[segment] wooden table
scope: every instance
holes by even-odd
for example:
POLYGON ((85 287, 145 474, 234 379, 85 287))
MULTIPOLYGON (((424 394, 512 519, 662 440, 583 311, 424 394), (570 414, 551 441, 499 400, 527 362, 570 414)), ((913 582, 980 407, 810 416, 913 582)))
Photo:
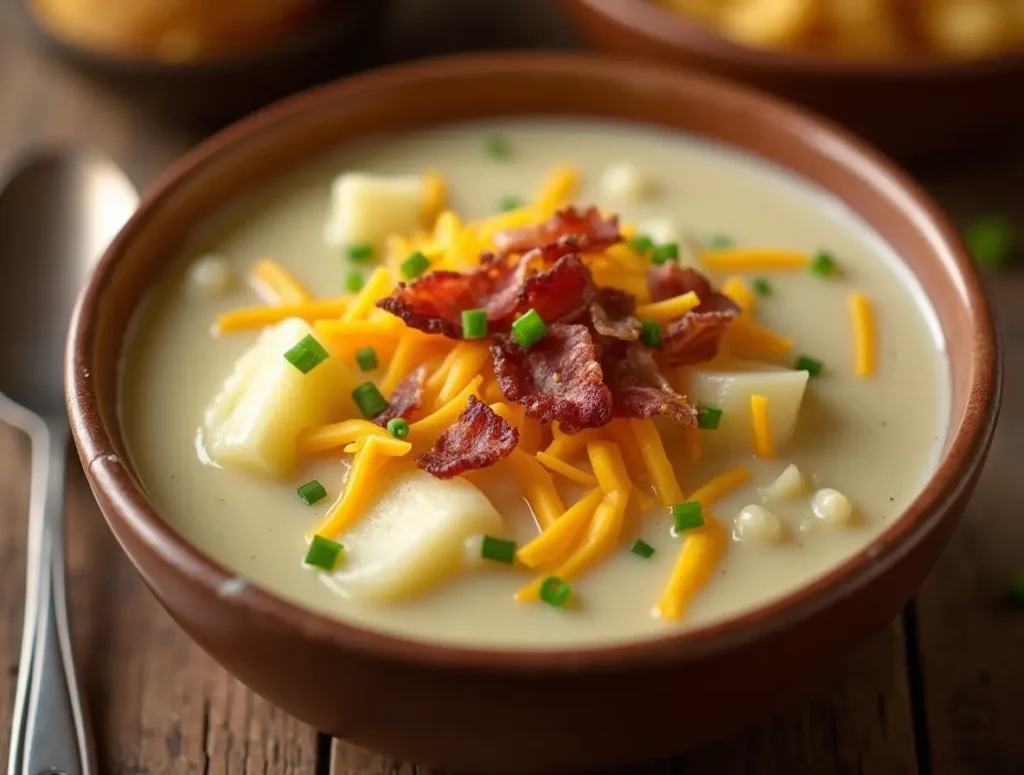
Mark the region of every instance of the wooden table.
MULTIPOLYGON (((1024 613, 1004 604, 1002 594, 1012 569, 1024 563, 1024 477, 1015 468, 1024 461, 1024 398, 1014 386, 1024 384, 1024 276, 1008 270, 990 278, 1007 355, 1005 408, 990 460, 963 527, 913 603, 831 681, 775 717, 731 739, 643 772, 725 775, 729 773, 1003 775, 1024 773, 1024 613)), ((207 775, 296 774, 370 775, 427 773, 323 737, 248 692, 195 647, 157 605, 113 541, 76 466, 69 482, 70 581, 77 654, 94 722, 102 772, 117 775, 192 773, 207 775)), ((90 143, 119 161, 143 185, 200 137, 148 119, 102 90, 35 52, 0 0, 0 168, 33 143, 68 140, 90 143)), ((401 13, 379 55, 384 60, 466 48, 574 45, 549 0, 491 3, 484 0, 400 0, 401 13)), ((0 719, 0 756, 6 757, 21 628, 27 483, 27 445, 12 429, 0 428, 0 719)), ((1024 228, 1024 133, 914 171, 959 220, 988 211, 1010 212, 1024 228)))

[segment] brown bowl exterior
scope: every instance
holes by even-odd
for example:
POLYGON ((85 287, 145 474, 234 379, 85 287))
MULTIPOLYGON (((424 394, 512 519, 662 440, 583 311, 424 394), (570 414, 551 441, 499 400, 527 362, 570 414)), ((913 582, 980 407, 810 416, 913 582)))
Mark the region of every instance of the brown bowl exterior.
POLYGON ((382 30, 391 0, 335 0, 314 19, 269 50, 241 53, 228 58, 177 63, 132 57, 85 48, 57 35, 33 15, 26 0, 16 0, 25 22, 44 49, 54 54, 62 63, 101 83, 139 107, 161 119, 201 129, 218 126, 305 87, 334 78, 363 64, 382 30))
POLYGON ((906 159, 935 155, 1005 127, 1024 114, 1024 51, 973 63, 950 60, 920 59, 892 62, 847 61, 816 55, 756 49, 735 44, 646 0, 563 0, 563 5, 576 26, 595 48, 619 55, 659 60, 725 76, 804 104, 844 124, 888 152, 906 159))
POLYGON ((245 684, 295 716, 329 733, 400 758, 468 772, 572 772, 627 764, 674 754, 743 725, 800 692, 898 613, 936 559, 960 517, 990 443, 999 401, 999 362, 991 319, 978 277, 949 224, 912 182, 878 155, 841 131, 769 98, 718 82, 647 65, 570 54, 466 56, 416 63, 371 73, 300 95, 222 132, 180 161, 154 188, 103 258, 80 301, 72 326, 67 365, 68 403, 75 439, 92 487, 117 538, 159 600, 196 641, 245 684), (775 161, 843 198, 903 254, 937 307, 953 364, 951 434, 939 468, 915 503, 875 543, 830 573, 775 603, 718 625, 623 646, 568 650, 505 651, 431 645, 368 631, 310 612, 245 583, 182 540, 157 513, 135 476, 117 418, 118 365, 131 319, 181 242, 206 216, 260 183, 353 137, 487 115, 568 113, 659 124, 724 141, 775 161))

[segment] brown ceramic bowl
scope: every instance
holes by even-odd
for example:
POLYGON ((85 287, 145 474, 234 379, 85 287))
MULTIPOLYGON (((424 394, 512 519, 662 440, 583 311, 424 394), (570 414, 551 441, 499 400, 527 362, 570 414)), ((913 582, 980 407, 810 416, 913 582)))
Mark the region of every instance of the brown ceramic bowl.
POLYGON ((69 67, 101 83, 159 118, 204 129, 225 123, 295 91, 365 65, 364 60, 382 31, 390 0, 328 0, 319 14, 271 47, 228 56, 184 62, 170 62, 87 48, 60 36, 32 13, 29 0, 15 0, 24 22, 44 48, 69 67))
POLYGON ((471 772, 573 772, 664 757, 731 731, 803 690, 897 614, 936 560, 964 509, 989 446, 999 405, 1000 367, 992 321, 978 276, 945 216, 902 172, 852 136, 780 102, 724 83, 653 66, 572 54, 468 55, 415 63, 358 76, 287 100, 216 135, 179 162, 158 182, 105 255, 83 293, 72 325, 67 366, 67 401, 76 442, 91 485, 115 535, 161 603, 198 643, 250 688, 316 728, 402 759, 471 772), (181 244, 210 214, 276 175, 352 138, 446 121, 496 115, 563 113, 647 122, 717 139, 772 160, 841 197, 902 254, 938 308, 952 363, 952 428, 939 467, 921 494, 873 545, 824 576, 765 607, 713 625, 624 646, 523 651, 431 645, 373 632, 303 609, 253 585, 238 586, 233 574, 179 537, 152 504, 136 476, 118 419, 118 366, 132 318, 181 244))
POLYGON ((933 58, 912 58, 890 61, 859 61, 814 54, 752 48, 729 41, 708 28, 646 0, 562 0, 570 18, 593 45, 608 52, 675 63, 726 76, 798 101, 842 122, 890 152, 905 158, 934 154, 979 137, 1024 116, 1024 51, 973 62, 933 58))

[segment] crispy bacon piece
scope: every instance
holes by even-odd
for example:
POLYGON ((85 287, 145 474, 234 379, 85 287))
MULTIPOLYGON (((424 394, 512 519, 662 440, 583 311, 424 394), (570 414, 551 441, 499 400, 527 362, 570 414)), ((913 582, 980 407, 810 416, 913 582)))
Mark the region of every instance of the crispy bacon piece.
POLYGON ((430 451, 418 455, 416 461, 417 466, 439 479, 448 479, 472 470, 486 468, 512 452, 518 443, 519 432, 476 396, 470 396, 467 406, 455 422, 438 437, 430 451))
POLYGON ((717 353, 720 340, 731 322, 739 313, 739 307, 725 295, 713 289, 709 280, 696 270, 680 267, 675 261, 648 268, 647 279, 652 301, 659 301, 693 291, 702 300, 699 305, 668 325, 663 336, 663 352, 668 363, 674 366, 689 365, 713 359, 717 353))
POLYGON ((698 409, 684 397, 676 393, 661 373, 651 352, 639 343, 612 340, 604 343, 601 362, 607 384, 612 394, 614 416, 645 419, 656 416, 662 416, 686 425, 696 426, 698 419, 698 409))
POLYGON ((427 374, 427 366, 424 364, 419 366, 407 375, 397 386, 388 403, 388 408, 374 418, 374 422, 383 427, 392 419, 399 418, 408 420, 415 411, 421 407, 423 398, 425 381, 427 374))
POLYGON ((505 230, 495 234, 494 241, 499 250, 515 253, 525 253, 536 248, 558 245, 569 252, 597 252, 621 241, 622 237, 619 230, 617 215, 604 219, 596 207, 590 207, 582 211, 570 206, 557 211, 546 223, 505 230))
POLYGON ((434 271, 411 283, 400 283, 391 295, 377 302, 377 306, 400 318, 410 327, 456 339, 462 339, 461 315, 463 311, 483 308, 486 312, 491 332, 506 333, 516 318, 533 307, 549 323, 576 315, 588 305, 593 298, 594 288, 590 272, 576 255, 566 255, 545 271, 538 271, 526 257, 514 265, 507 256, 485 256, 481 266, 472 272, 434 271))
POLYGON ((564 432, 573 433, 585 428, 604 426, 611 420, 612 396, 604 381, 595 346, 587 327, 583 325, 556 323, 549 326, 546 336, 528 350, 524 350, 508 337, 497 335, 492 350, 495 374, 503 394, 510 401, 523 405, 528 415, 545 422, 557 421, 564 432))
POLYGON ((642 324, 633 314, 635 307, 635 298, 627 292, 611 287, 602 287, 597 289, 595 301, 590 305, 591 322, 595 331, 601 335, 627 341, 633 341, 639 338, 642 330, 642 324))

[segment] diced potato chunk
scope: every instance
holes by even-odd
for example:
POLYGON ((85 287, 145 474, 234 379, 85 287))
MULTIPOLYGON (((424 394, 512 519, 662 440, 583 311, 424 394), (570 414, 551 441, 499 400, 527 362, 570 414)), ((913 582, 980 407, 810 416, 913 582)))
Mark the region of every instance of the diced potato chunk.
POLYGON ((644 199, 652 193, 653 188, 652 181, 634 164, 627 162, 622 162, 608 167, 604 172, 601 179, 601 190, 603 195, 613 201, 622 202, 639 201, 644 199))
POLYGON ((796 464, 789 464, 782 472, 770 485, 761 489, 761 494, 766 500, 779 499, 793 499, 806 492, 806 483, 802 474, 796 464))
POLYGON ((756 505, 748 505, 741 510, 736 519, 734 529, 734 536, 737 540, 762 544, 777 544, 783 541, 785 537, 785 527, 781 519, 775 514, 762 506, 756 505))
POLYGON ((693 369, 690 378, 691 400, 720 407, 723 411, 718 429, 702 432, 702 439, 707 445, 735 449, 752 449, 753 431, 751 416, 751 395, 762 395, 768 399, 768 416, 773 446, 776 451, 793 435, 809 376, 808 372, 791 370, 765 363, 746 361, 735 361, 730 363, 693 369))
POLYGON ((382 245, 385 239, 392 234, 405 235, 415 232, 419 225, 420 198, 423 182, 421 176, 384 176, 359 173, 345 173, 335 179, 331 188, 330 206, 324 234, 326 242, 332 245, 344 245, 368 242, 375 245, 382 245))
POLYGON ((214 297, 224 293, 230 288, 234 280, 230 267, 224 258, 214 255, 206 255, 195 260, 188 269, 188 277, 191 287, 200 295, 214 297))
POLYGON ((854 509, 849 499, 839 491, 829 488, 823 488, 814 493, 812 500, 812 508, 816 516, 826 522, 836 525, 849 525, 855 521, 854 509))
POLYGON ((401 472, 382 485, 382 494, 353 529, 340 538, 346 547, 345 558, 333 576, 341 587, 354 596, 383 601, 405 600, 425 593, 472 563, 467 547, 480 546, 472 537, 482 534, 499 535, 503 532, 501 516, 484 494, 464 478, 441 480, 414 469, 401 472))
POLYGON ((355 377, 347 364, 338 358, 329 357, 304 375, 284 357, 284 353, 314 331, 305 321, 292 317, 265 331, 253 346, 239 357, 220 391, 206 409, 203 443, 211 458, 220 465, 246 469, 266 476, 285 477, 293 471, 296 463, 296 436, 301 429, 337 420, 351 402, 350 395, 355 385, 355 377))

